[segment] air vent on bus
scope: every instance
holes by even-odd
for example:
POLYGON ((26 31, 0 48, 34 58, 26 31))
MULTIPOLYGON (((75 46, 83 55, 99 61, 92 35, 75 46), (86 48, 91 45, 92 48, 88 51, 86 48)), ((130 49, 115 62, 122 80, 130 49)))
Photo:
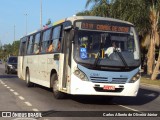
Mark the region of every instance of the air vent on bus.
POLYGON ((128 78, 112 78, 112 80, 110 80, 106 77, 90 77, 91 81, 94 83, 104 83, 117 84, 125 84, 127 82, 128 78))

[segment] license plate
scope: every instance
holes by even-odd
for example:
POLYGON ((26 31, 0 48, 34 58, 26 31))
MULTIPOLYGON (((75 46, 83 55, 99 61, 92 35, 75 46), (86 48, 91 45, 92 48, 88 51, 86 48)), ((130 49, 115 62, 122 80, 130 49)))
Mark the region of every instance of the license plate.
POLYGON ((105 90, 115 90, 115 86, 110 86, 106 85, 102 88, 105 90))

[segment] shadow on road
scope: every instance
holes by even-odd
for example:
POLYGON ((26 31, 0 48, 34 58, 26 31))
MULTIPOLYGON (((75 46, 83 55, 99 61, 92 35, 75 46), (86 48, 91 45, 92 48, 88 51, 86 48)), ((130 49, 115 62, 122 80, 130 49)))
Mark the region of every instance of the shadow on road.
POLYGON ((17 75, 13 75, 15 74, 11 75, 0 75, 0 79, 9 78, 7 79, 12 78, 18 78, 17 75))
POLYGON ((149 103, 153 101, 158 97, 159 97, 160 93, 156 91, 145 89, 140 88, 139 91, 138 95, 136 96, 138 97, 121 97, 118 99, 114 99, 115 102, 122 105, 143 105, 149 103))
POLYGON ((154 91, 140 88, 139 91, 138 95, 135 97, 115 97, 99 96, 70 96, 69 98, 75 101, 85 104, 89 104, 104 105, 113 105, 114 103, 124 105, 143 105, 151 102, 155 100, 160 95, 159 92, 154 91))
MULTIPOLYGON (((65 95, 67 96, 63 99, 62 100, 68 99, 78 102, 78 103, 87 104, 104 105, 112 105, 116 103, 116 104, 127 105, 141 105, 149 103, 153 101, 158 97, 159 97, 160 93, 156 91, 145 89, 140 88, 139 91, 138 95, 135 97, 116 97, 100 96, 95 96, 79 95, 65 95)), ((52 90, 38 85, 35 86, 42 88, 41 89, 47 90, 48 92, 52 92, 52 90)))

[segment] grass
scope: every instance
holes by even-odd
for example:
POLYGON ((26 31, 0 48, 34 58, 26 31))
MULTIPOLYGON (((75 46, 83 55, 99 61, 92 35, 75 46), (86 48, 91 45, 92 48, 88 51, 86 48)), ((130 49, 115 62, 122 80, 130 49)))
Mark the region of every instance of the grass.
POLYGON ((144 77, 142 75, 140 82, 140 83, 144 83, 147 84, 160 86, 160 80, 151 80, 150 78, 144 77))

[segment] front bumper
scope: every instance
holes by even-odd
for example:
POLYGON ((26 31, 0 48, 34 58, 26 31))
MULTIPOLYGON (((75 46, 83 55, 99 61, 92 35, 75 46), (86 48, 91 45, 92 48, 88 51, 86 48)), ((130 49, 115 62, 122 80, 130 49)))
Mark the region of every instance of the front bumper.
POLYGON ((138 91, 140 82, 140 79, 138 80, 134 83, 117 84, 113 84, 101 83, 94 83, 87 81, 83 81, 79 79, 79 78, 74 75, 71 76, 72 80, 71 85, 70 94, 81 95, 96 95, 113 96, 137 96, 138 91), (109 91, 103 90, 103 88, 105 85, 114 86, 116 88, 115 91, 109 91), (98 85, 100 87, 94 87, 98 85))

